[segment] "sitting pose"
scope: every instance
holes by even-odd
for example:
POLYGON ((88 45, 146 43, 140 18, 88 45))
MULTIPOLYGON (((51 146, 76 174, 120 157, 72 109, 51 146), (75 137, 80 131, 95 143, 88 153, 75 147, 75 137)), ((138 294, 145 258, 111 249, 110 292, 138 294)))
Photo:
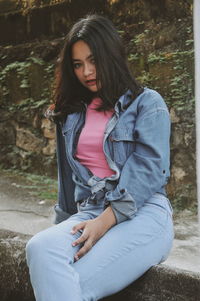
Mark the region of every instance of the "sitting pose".
POLYGON ((123 289, 142 275, 150 268, 166 259, 172 246, 173 234, 172 209, 165 191, 165 186, 169 177, 169 157, 170 121, 168 109, 161 96, 155 91, 138 84, 129 71, 123 46, 117 31, 108 19, 97 15, 91 15, 78 21, 72 28, 68 34, 58 62, 56 76, 55 105, 46 112, 56 121, 57 136, 58 184, 59 184, 58 203, 55 207, 56 217, 56 225, 38 233, 28 242, 26 250, 31 281, 37 301, 94 301, 115 293, 123 289))

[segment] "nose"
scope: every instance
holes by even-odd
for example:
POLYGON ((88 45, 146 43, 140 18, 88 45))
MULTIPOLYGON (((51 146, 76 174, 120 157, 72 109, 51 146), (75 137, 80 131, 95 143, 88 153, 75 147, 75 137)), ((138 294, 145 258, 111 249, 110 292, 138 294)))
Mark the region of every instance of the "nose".
POLYGON ((84 74, 85 78, 86 77, 90 75, 94 72, 94 66, 92 64, 88 63, 87 62, 84 66, 84 72, 83 70, 84 74))

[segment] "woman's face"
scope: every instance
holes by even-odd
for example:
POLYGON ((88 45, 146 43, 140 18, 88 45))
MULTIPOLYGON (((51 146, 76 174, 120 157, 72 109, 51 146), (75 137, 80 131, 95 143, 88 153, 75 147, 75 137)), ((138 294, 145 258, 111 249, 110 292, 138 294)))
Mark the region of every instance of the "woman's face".
POLYGON ((82 40, 80 40, 73 44, 72 49, 72 60, 74 71, 74 72, 76 76, 83 86, 90 90, 90 91, 95 92, 99 89, 97 88, 96 75, 96 68, 94 58, 92 53, 87 43, 86 43, 82 40))

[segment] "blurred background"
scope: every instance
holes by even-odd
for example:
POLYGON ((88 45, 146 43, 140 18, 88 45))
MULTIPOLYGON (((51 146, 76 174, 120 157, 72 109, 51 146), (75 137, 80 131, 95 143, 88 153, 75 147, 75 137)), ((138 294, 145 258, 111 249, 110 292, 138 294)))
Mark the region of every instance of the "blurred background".
POLYGON ((45 118, 43 113, 52 101, 52 95, 55 64, 66 34, 73 23, 79 18, 89 13, 97 13, 109 17, 115 24, 122 38, 127 51, 128 61, 133 74, 143 85, 157 90, 164 98, 169 108, 172 121, 171 160, 171 178, 167 188, 176 213, 181 209, 189 209, 193 212, 197 212, 195 165, 195 144, 194 65, 193 34, 192 13, 193 9, 192 1, 188 0, 175 1, 171 0, 132 0, 64 0, 0 0, 0 144, 0 158, 1 174, 4 179, 17 176, 13 183, 22 186, 41 196, 41 199, 56 199, 56 180, 55 131, 54 124, 45 118), (22 184, 16 181, 20 178, 29 182, 22 184))

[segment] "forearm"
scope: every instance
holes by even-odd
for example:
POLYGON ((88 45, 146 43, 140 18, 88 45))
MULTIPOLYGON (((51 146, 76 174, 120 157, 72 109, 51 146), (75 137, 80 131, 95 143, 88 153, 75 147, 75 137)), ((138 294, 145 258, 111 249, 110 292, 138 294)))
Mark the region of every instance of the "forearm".
POLYGON ((108 206, 96 219, 101 221, 102 224, 105 228, 107 232, 112 226, 113 226, 117 223, 115 215, 111 207, 112 206, 108 206))

